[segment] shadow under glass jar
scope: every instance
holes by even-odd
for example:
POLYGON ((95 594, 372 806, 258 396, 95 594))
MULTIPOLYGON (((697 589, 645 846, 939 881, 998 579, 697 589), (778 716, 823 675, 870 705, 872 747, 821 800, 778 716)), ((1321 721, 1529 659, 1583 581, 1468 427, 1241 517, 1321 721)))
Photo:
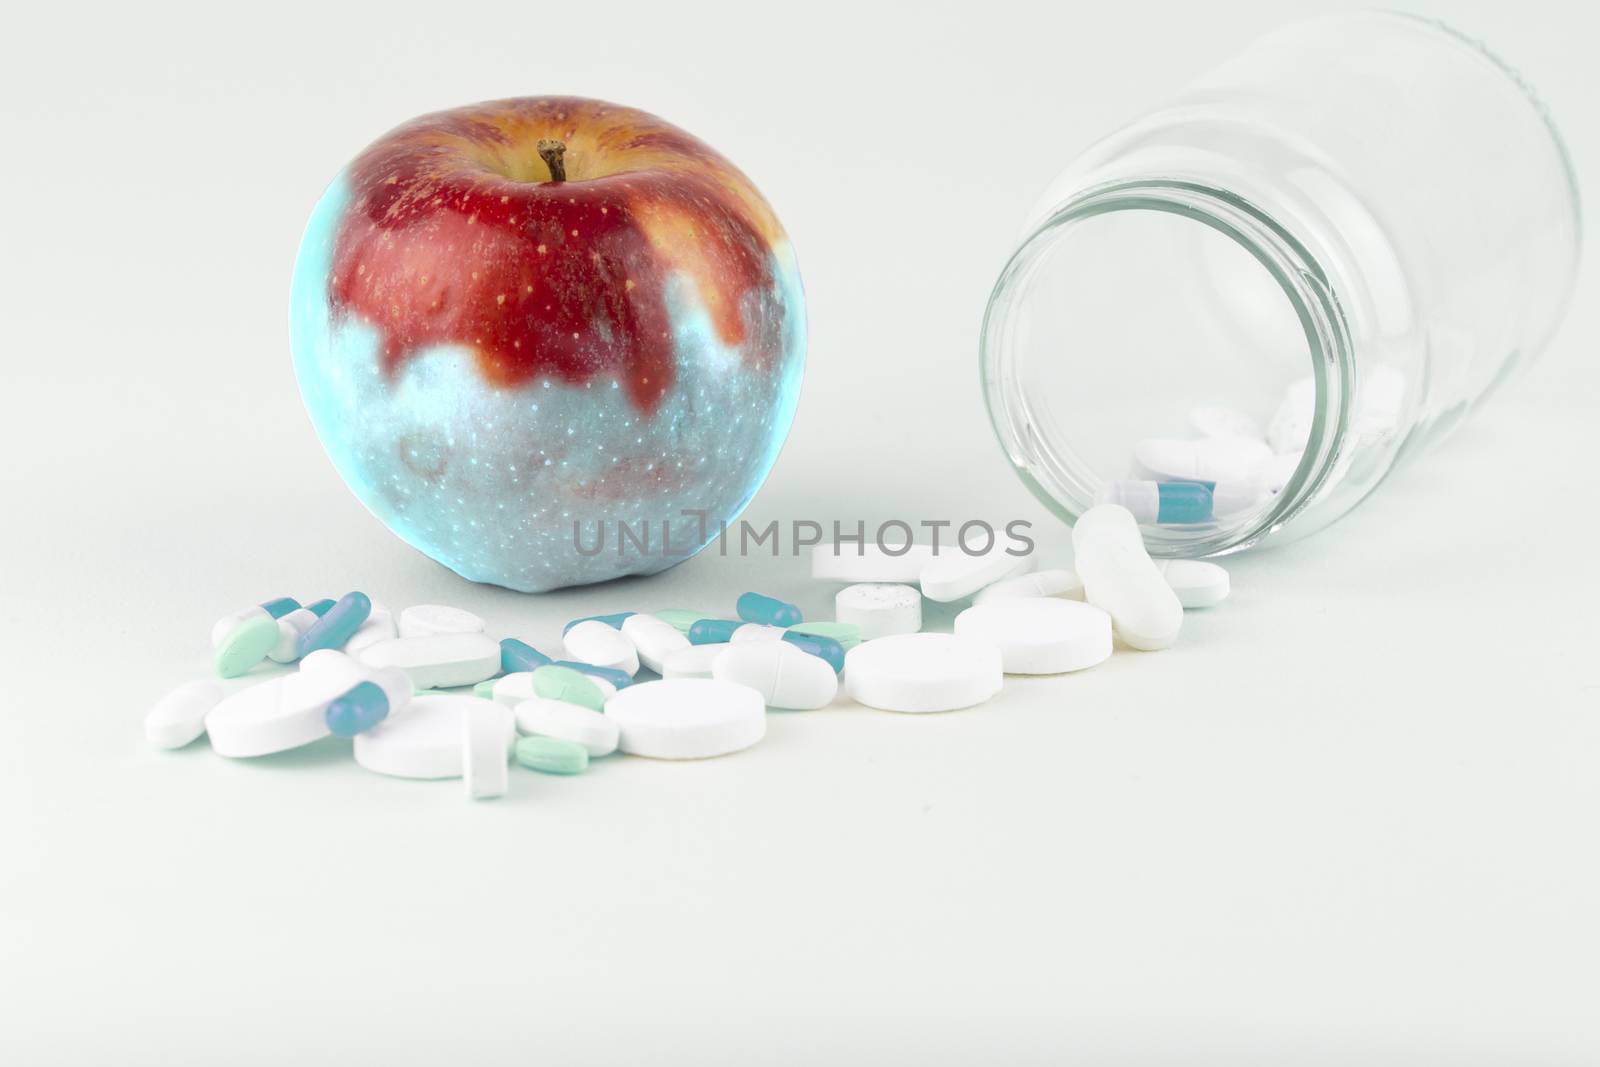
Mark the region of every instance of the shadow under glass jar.
POLYGON ((1369 494, 1398 461, 1441 436, 1549 340, 1561 320, 1575 281, 1580 244, 1579 198, 1567 153, 1545 110, 1518 75, 1474 42, 1437 23, 1399 14, 1361 12, 1313 18, 1268 33, 1170 102, 1091 147, 1053 183, 991 295, 982 333, 982 373, 988 410, 1002 446, 1030 490, 1069 523, 1111 491, 1175 479, 1134 460, 1150 444, 1194 438, 1197 407, 1244 414, 1242 436, 1272 441, 1269 453, 1256 444, 1218 480, 1205 470, 1192 478, 1215 496, 1199 517, 1140 516, 1149 550, 1160 556, 1208 556, 1297 537, 1325 526, 1369 494))

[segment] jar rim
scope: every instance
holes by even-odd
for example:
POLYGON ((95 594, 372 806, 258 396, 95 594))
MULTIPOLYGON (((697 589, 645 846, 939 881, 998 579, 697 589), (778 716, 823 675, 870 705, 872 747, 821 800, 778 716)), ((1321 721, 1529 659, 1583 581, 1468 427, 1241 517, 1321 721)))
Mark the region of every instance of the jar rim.
POLYGON ((1013 372, 1016 345, 1008 343, 1020 302, 1015 297, 1044 253, 1072 235, 1073 228, 1091 218, 1119 211, 1161 211, 1205 224, 1238 244, 1267 271, 1292 305, 1305 333, 1316 397, 1310 434, 1301 464, 1270 504, 1249 510, 1240 521, 1199 526, 1144 526, 1142 530, 1150 554, 1163 558, 1232 554, 1254 545, 1304 511, 1334 471, 1345 439, 1354 380, 1354 362, 1348 325, 1323 268, 1307 248, 1269 214, 1245 198, 1218 186, 1180 177, 1154 176, 1113 181, 1082 189, 1037 225, 1014 251, 991 292, 980 336, 980 369, 985 405, 998 441, 1024 484, 1047 508, 1070 524, 1095 503, 1095 480, 1070 457, 1041 455, 1025 395, 1013 372))

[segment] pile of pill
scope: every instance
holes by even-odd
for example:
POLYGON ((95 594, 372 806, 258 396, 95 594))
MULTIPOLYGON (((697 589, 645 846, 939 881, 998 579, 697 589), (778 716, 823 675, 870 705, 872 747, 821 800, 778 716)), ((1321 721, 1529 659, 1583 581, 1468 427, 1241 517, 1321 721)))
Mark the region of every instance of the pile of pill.
POLYGON ((1061 674, 1090 668, 1113 655, 1113 634, 1132 650, 1161 650, 1176 641, 1186 608, 1213 607, 1229 594, 1228 574, 1213 562, 1151 560, 1130 510, 1110 503, 1088 510, 1073 528, 1074 569, 1031 570, 1031 557, 911 544, 897 551, 867 543, 825 545, 813 550, 812 578, 838 585, 834 620, 806 622, 798 606, 754 591, 739 596, 731 619, 681 608, 583 617, 565 625, 558 659, 515 637, 491 638, 481 617, 455 607, 417 604, 394 615, 359 591, 303 605, 290 597, 273 599, 225 616, 211 630, 216 678, 188 682, 162 697, 145 716, 146 737, 155 747, 182 748, 205 734, 217 755, 258 758, 333 737, 350 740, 355 762, 372 772, 404 778, 462 778, 470 798, 500 797, 510 788, 509 763, 549 774, 571 775, 614 753, 673 760, 713 757, 746 749, 764 738, 768 709, 802 711, 829 707, 841 694, 861 705, 898 712, 943 712, 982 704, 1001 690, 1004 674, 1061 674), (923 602, 969 600, 948 633, 923 632, 923 602))
MULTIPOLYGON (((1223 405, 1198 405, 1187 412, 1189 436, 1140 440, 1133 448, 1131 478, 1106 482, 1097 495, 1097 503, 1121 505, 1131 511, 1140 524, 1172 526, 1200 525, 1241 513, 1273 498, 1289 484, 1301 464, 1310 439, 1316 412, 1316 384, 1307 376, 1291 384, 1265 425, 1246 413, 1223 405)), ((1405 399, 1405 378, 1397 369, 1379 363, 1366 369, 1351 420, 1351 446, 1345 454, 1385 436, 1398 426, 1405 399)))

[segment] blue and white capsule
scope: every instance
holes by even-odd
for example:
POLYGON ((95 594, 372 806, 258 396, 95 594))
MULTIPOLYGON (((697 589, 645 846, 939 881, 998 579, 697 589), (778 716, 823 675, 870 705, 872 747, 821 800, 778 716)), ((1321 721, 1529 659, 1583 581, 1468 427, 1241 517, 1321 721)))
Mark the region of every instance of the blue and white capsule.
POLYGON ((277 644, 268 652, 268 657, 277 663, 284 664, 294 662, 298 657, 299 638, 337 603, 331 599, 324 599, 298 608, 277 619, 279 634, 277 644))
POLYGON ((513 638, 505 638, 500 641, 501 655, 501 670, 503 674, 511 674, 521 672, 529 672, 553 662, 552 658, 544 654, 521 640, 513 638))
POLYGON ((278 597, 237 611, 220 619, 215 623, 211 632, 211 644, 214 649, 219 648, 225 643, 231 633, 241 625, 256 619, 271 619, 276 620, 302 607, 298 601, 290 597, 278 597))
POLYGON ((360 682, 328 704, 324 712, 325 723, 335 737, 351 738, 373 727, 405 706, 413 694, 413 686, 404 671, 398 668, 384 668, 373 672, 371 678, 360 682))
POLYGON ((739 596, 735 608, 739 618, 747 622, 782 627, 792 626, 803 622, 802 612, 796 605, 756 592, 747 592, 739 596))
POLYGON ((302 658, 311 652, 323 649, 342 649, 345 645, 371 614, 372 607, 370 599, 365 593, 354 591, 344 595, 302 634, 296 646, 297 658, 302 658))
POLYGON ((1096 504, 1116 504, 1128 509, 1141 525, 1197 525, 1242 510, 1259 502, 1263 495, 1259 488, 1249 484, 1222 482, 1122 480, 1105 483, 1096 497, 1096 504))

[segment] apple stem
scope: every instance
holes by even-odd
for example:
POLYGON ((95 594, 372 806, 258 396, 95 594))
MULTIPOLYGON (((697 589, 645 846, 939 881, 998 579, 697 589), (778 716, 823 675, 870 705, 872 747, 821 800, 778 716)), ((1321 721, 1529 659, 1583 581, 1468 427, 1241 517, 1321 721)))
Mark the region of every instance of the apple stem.
POLYGON ((566 146, 564 142, 554 139, 540 139, 537 143, 537 151, 548 167, 552 182, 562 182, 566 180, 564 157, 566 146))

